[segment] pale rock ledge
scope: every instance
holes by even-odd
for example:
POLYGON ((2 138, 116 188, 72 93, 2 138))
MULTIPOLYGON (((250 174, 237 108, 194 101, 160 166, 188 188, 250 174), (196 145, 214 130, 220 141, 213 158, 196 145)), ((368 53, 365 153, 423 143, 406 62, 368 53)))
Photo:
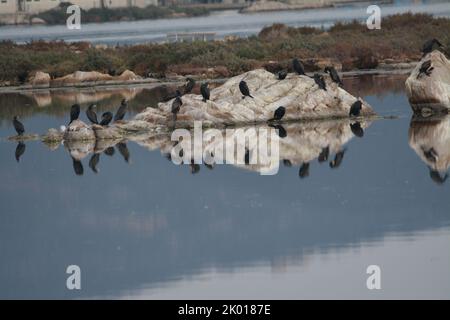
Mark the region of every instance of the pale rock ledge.
MULTIPOLYGON (((358 99, 340 87, 327 76, 325 76, 327 91, 320 89, 311 77, 289 74, 285 80, 278 80, 275 75, 263 69, 257 69, 229 79, 223 85, 211 90, 210 99, 206 103, 202 101, 202 95, 188 94, 182 97, 183 104, 177 117, 176 126, 191 126, 194 121, 203 121, 203 125, 221 125, 264 122, 272 118, 275 110, 282 105, 287 109, 283 120, 344 118, 348 117, 351 105, 358 99), (240 80, 245 80, 254 99, 247 97, 243 99, 239 89, 240 80)), ((173 124, 173 116, 171 112, 172 100, 159 104, 157 108, 148 108, 136 116, 135 119, 158 125, 173 124)), ((360 99, 362 103, 361 116, 370 116, 375 114, 371 107, 365 102, 360 99)))

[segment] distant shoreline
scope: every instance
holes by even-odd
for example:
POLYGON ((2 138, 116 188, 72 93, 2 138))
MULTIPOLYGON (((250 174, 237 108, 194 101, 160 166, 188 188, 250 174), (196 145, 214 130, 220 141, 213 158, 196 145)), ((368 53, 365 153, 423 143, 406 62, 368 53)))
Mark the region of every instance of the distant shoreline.
POLYGON ((111 47, 83 42, 70 43, 62 41, 36 41, 23 44, 18 44, 11 41, 0 42, 0 87, 15 87, 26 84, 50 87, 71 85, 80 86, 121 83, 130 80, 134 83, 164 81, 168 79, 185 79, 188 75, 202 80, 228 78, 255 69, 263 68, 275 74, 281 70, 293 72, 292 60, 295 56, 303 62, 305 71, 311 73, 323 71, 326 66, 332 66, 339 71, 370 74, 403 72, 397 69, 409 69, 422 57, 421 50, 424 42, 433 38, 439 39, 444 45, 443 52, 450 52, 450 39, 447 31, 450 27, 450 19, 433 17, 432 15, 404 13, 385 17, 382 23, 387 27, 380 30, 368 30, 365 24, 355 21, 345 23, 337 22, 327 30, 313 27, 292 27, 282 24, 274 24, 263 28, 258 35, 247 38, 229 38, 222 41, 209 41, 179 42, 159 44, 153 43, 111 47))
MULTIPOLYGON (((36 93, 46 91, 61 91, 66 90, 71 91, 77 89, 95 89, 99 88, 106 89, 111 89, 128 87, 149 88, 154 88, 160 86, 184 84, 186 80, 179 80, 161 79, 160 81, 156 81, 153 79, 143 79, 141 80, 132 80, 110 83, 106 82, 102 83, 88 82, 61 86, 47 87, 27 85, 0 87, 0 94, 11 93, 36 93)), ((341 78, 348 78, 366 75, 377 76, 397 76, 408 75, 413 70, 413 66, 409 68, 380 69, 366 70, 357 70, 340 72, 341 78)), ((210 83, 223 83, 230 78, 220 78, 218 79, 200 79, 203 81, 207 81, 210 83)), ((419 62, 411 63, 412 64, 416 64, 419 62)), ((312 76, 312 73, 308 75, 312 76)))

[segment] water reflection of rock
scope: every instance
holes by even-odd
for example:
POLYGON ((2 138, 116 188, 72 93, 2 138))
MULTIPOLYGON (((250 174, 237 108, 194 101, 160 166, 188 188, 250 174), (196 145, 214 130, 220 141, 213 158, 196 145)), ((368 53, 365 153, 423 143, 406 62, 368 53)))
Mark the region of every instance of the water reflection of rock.
POLYGON ((409 132, 409 144, 411 147, 428 167, 430 171, 430 176, 432 180, 441 185, 447 178, 447 172, 450 165, 450 116, 447 116, 442 117, 426 118, 422 118, 418 116, 414 116, 411 120, 409 132))
MULTIPOLYGON (((297 166, 301 168, 299 175, 303 177, 309 176, 309 167, 308 163, 317 160, 321 162, 329 162, 330 168, 337 168, 341 163, 346 149, 344 145, 356 135, 351 126, 357 123, 349 119, 341 119, 342 120, 314 121, 278 125, 271 138, 270 126, 265 124, 225 129, 203 129, 201 133, 203 137, 203 145, 197 144, 192 141, 191 155, 201 155, 200 163, 205 163, 204 155, 216 152, 213 156, 216 163, 228 163, 240 168, 261 173, 268 173, 278 167, 280 162, 287 166, 297 166), (261 143, 257 135, 265 131, 269 134, 266 139, 268 151, 260 154, 257 143, 261 143), (270 144, 272 139, 279 140, 279 157, 273 158, 276 154, 272 152, 270 144), (226 157, 227 145, 238 146, 232 150, 235 162, 231 163, 226 157), (235 138, 246 134, 249 138, 236 142, 235 138), (245 154, 244 150, 248 150, 248 160, 245 154), (215 151, 222 150, 222 155, 215 151), (220 134, 221 140, 217 139, 220 134)), ((132 141, 149 150, 158 150, 171 161, 176 141, 171 141, 171 132, 162 132, 154 131, 130 136, 125 139, 106 139, 94 141, 64 141, 64 145, 72 158, 81 161, 89 155, 104 153, 108 155, 107 151, 117 149, 127 163, 130 155, 125 142, 132 141)), ((197 173, 200 168, 184 158, 184 163, 191 165, 192 173, 197 173)), ((361 131, 370 125, 370 121, 364 121, 359 124, 361 131)), ((207 167, 212 170, 215 163, 210 163, 207 167)), ((194 130, 190 130, 190 135, 194 138, 194 130)), ((183 149, 183 155, 188 153, 183 149)))
POLYGON ((81 104, 96 103, 96 102, 108 99, 114 96, 119 96, 124 99, 131 100, 135 98, 138 94, 142 92, 144 88, 140 87, 131 87, 127 88, 119 88, 121 89, 113 88, 95 88, 79 90, 44 91, 39 91, 31 93, 25 95, 33 99, 38 107, 46 107, 55 102, 71 104, 76 103, 81 104))

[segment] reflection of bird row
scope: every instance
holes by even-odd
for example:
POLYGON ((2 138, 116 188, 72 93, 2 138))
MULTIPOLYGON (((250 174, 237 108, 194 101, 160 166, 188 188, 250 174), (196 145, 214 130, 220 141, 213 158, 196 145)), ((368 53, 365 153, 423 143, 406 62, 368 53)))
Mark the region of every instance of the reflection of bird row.
MULTIPOLYGON (((115 146, 125 161, 125 162, 129 163, 130 157, 130 153, 126 143, 122 141, 116 144, 115 146)), ((97 152, 92 154, 88 163, 89 167, 96 175, 99 171, 97 167, 100 161, 101 153, 97 152)), ((84 175, 84 168, 81 159, 78 159, 71 155, 72 160, 73 168, 76 175, 84 175)), ((103 155, 104 154, 111 157, 115 155, 115 150, 114 146, 110 146, 103 151, 103 155)))

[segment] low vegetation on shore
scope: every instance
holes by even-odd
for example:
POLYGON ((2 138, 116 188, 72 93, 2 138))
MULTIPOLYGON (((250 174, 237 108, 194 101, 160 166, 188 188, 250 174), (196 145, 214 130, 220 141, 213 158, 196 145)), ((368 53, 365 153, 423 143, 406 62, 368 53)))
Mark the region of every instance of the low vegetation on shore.
POLYGON ((20 45, 9 42, 0 43, 0 81, 5 85, 22 84, 37 70, 49 73, 52 78, 60 77, 76 71, 96 71, 116 75, 128 69, 143 77, 162 77, 175 74, 183 75, 190 74, 212 77, 228 77, 260 67, 265 67, 271 71, 284 67, 288 67, 291 59, 296 56, 304 61, 308 72, 316 70, 320 67, 320 61, 330 61, 341 66, 343 70, 367 69, 376 68, 380 62, 407 62, 420 60, 421 54, 420 50, 424 41, 431 38, 437 38, 446 46, 445 51, 450 52, 450 19, 433 17, 425 14, 412 14, 408 13, 383 18, 381 30, 367 30, 366 26, 358 22, 336 24, 326 31, 308 27, 294 28, 279 24, 264 28, 258 35, 243 39, 207 42, 151 44, 105 48, 96 48, 87 43, 44 42, 40 41, 20 45))
MULTIPOLYGON (((94 8, 87 10, 81 9, 81 23, 92 23, 118 21, 125 21, 151 19, 167 18, 171 17, 184 16, 191 17, 205 15, 209 14, 210 10, 206 8, 196 7, 178 7, 174 6, 170 7, 163 7, 150 5, 144 8, 131 7, 125 8, 116 8, 112 9, 108 8, 94 8)), ((66 2, 59 4, 59 7, 32 16, 42 19, 48 24, 52 25, 61 24, 66 24, 67 17, 66 8, 72 4, 70 3, 66 2)))

